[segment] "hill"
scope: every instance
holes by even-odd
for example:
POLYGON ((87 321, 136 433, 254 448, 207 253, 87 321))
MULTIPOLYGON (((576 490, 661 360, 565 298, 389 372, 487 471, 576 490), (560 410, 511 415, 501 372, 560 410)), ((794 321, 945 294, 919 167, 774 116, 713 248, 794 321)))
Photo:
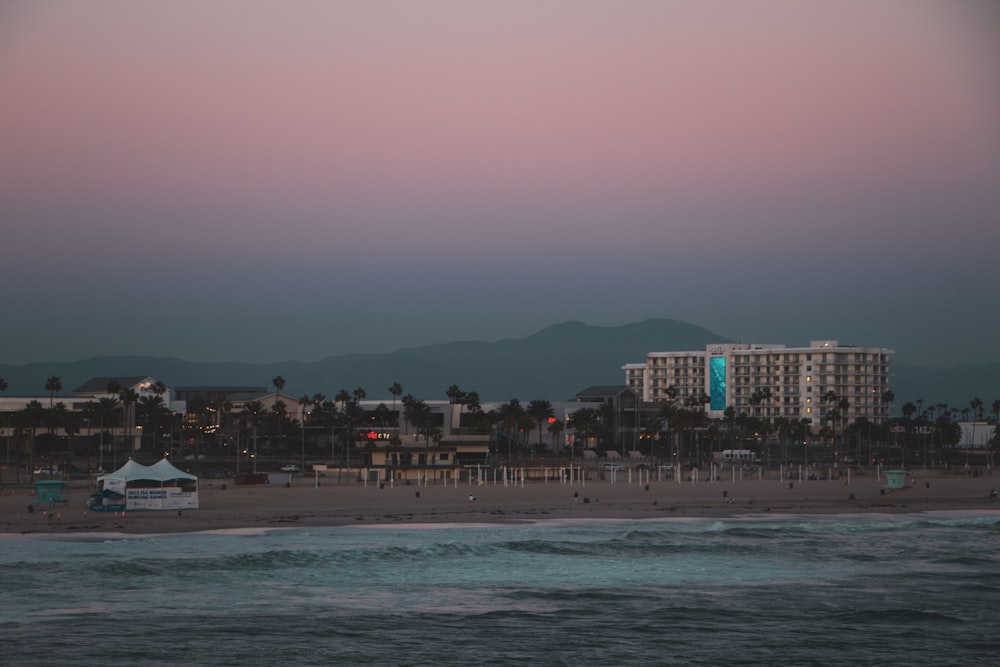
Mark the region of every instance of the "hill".
MULTIPOLYGON (((598 327, 572 321, 550 326, 527 338, 501 340, 494 342, 460 341, 373 354, 347 354, 307 363, 290 361, 270 364, 236 363, 194 363, 172 358, 135 356, 105 356, 72 363, 0 365, 0 376, 8 381, 7 395, 47 395, 43 387, 48 376, 61 377, 65 395, 92 377, 150 375, 172 387, 196 385, 247 385, 272 387, 271 380, 279 374, 286 379, 285 393, 294 396, 321 393, 331 397, 341 389, 365 388, 369 398, 389 398, 387 388, 398 381, 407 393, 426 400, 444 399, 446 388, 454 384, 467 391, 477 391, 483 401, 505 401, 511 398, 565 400, 591 385, 624 384, 623 364, 643 361, 648 352, 699 349, 728 339, 700 327, 669 319, 652 319, 615 327, 598 327)), ((964 407, 977 396, 989 407, 1000 395, 1000 364, 939 368, 893 363, 893 383, 896 409, 908 401, 964 407)))
POLYGON ((172 387, 196 385, 250 385, 271 387, 271 379, 280 374, 286 381, 284 392, 296 396, 320 392, 331 398, 339 389, 365 388, 369 398, 389 397, 387 388, 398 381, 406 392, 423 399, 444 399, 446 389, 455 383, 466 391, 478 391, 482 400, 535 399, 566 400, 590 385, 624 383, 623 363, 642 362, 649 351, 698 349, 727 339, 694 325, 667 319, 652 319, 616 327, 596 327, 573 321, 550 326, 525 339, 510 339, 493 342, 463 341, 403 349, 387 353, 341 355, 310 363, 284 362, 269 364, 234 363, 194 363, 172 358, 133 356, 105 356, 72 363, 43 363, 18 366, 0 364, 0 376, 8 380, 8 394, 45 396, 44 383, 49 376, 61 377, 64 395, 93 377, 110 376, 150 375, 172 387))

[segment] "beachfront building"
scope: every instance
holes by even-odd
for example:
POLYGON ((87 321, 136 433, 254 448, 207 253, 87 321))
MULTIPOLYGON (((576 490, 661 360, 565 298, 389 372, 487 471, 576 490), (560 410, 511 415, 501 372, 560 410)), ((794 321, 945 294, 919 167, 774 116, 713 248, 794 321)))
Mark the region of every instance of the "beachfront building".
POLYGON ((890 360, 893 351, 885 348, 845 346, 834 340, 817 340, 804 347, 789 348, 778 344, 710 344, 702 350, 675 352, 649 352, 644 363, 631 363, 623 366, 627 385, 639 393, 644 402, 663 403, 672 401, 684 405, 703 405, 709 418, 720 419, 729 413, 773 420, 780 417, 792 420, 808 420, 815 429, 828 424, 840 429, 861 420, 880 424, 889 418, 890 360))
POLYGON ((579 393, 571 402, 545 402, 552 411, 540 420, 525 414, 509 423, 504 421, 507 404, 496 402, 477 404, 475 413, 456 401, 419 401, 427 412, 414 424, 404 406, 398 404, 399 412, 393 412, 384 401, 363 400, 359 404, 366 421, 355 426, 352 447, 367 453, 356 460, 367 459, 372 469, 382 470, 380 479, 397 481, 466 479, 492 468, 512 466, 545 467, 546 457, 573 455, 571 447, 592 448, 600 452, 600 458, 621 453, 619 459, 634 453, 638 439, 638 395, 630 388, 620 385, 591 387, 579 393), (594 419, 585 423, 580 439, 573 415, 586 407, 594 419))
MULTIPOLYGON (((609 441, 603 449, 625 457, 639 449, 639 441, 641 429, 641 405, 639 393, 632 387, 621 385, 594 385, 578 393, 575 398, 576 403, 590 404, 596 406, 604 429, 605 436, 609 441)), ((596 438, 590 437, 591 442, 584 445, 587 450, 597 446, 596 438)), ((569 425, 573 427, 573 420, 568 417, 569 425)))
POLYGON ((0 396, 0 439, 4 443, 5 461, 9 460, 12 449, 16 459, 23 451, 31 464, 44 462, 48 468, 57 470, 62 474, 68 470, 68 459, 84 455, 89 443, 93 444, 97 468, 103 469, 104 463, 111 463, 117 468, 119 453, 124 459, 144 446, 153 446, 154 435, 143 426, 168 422, 168 416, 183 412, 183 401, 174 400, 170 387, 150 376, 109 376, 93 378, 64 395, 0 396))

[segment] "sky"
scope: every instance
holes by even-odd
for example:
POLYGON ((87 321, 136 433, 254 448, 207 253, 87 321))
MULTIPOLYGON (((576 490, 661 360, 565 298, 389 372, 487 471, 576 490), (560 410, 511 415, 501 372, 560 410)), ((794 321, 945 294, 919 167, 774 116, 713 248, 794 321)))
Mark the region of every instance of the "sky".
POLYGON ((1000 307, 1000 10, 987 0, 698 1, 668 0, 273 0, 7 0, 0 13, 0 362, 70 361, 111 354, 173 356, 192 361, 310 361, 352 352, 379 352, 448 341, 520 338, 567 319, 608 327, 662 316, 696 324, 733 340, 800 345, 817 338, 894 349, 900 362, 945 365, 999 361, 1000 307))

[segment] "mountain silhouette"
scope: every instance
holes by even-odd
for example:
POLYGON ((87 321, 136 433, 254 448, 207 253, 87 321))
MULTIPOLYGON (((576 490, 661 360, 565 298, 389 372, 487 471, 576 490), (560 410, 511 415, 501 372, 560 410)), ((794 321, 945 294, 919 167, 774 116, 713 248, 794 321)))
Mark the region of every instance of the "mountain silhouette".
POLYGON ((461 341, 399 349, 391 352, 337 355, 313 362, 292 361, 262 364, 231 362, 190 362, 168 357, 124 356, 102 356, 76 362, 33 363, 19 366, 0 364, 0 376, 8 381, 7 395, 48 395, 43 386, 50 376, 61 377, 64 395, 93 377, 149 375, 172 387, 199 385, 239 385, 272 387, 271 380, 280 374, 286 381, 284 393, 297 396, 320 392, 330 398, 341 389, 364 388, 369 398, 389 397, 388 387, 398 381, 406 392, 425 400, 446 399, 445 390, 454 383, 466 391, 477 391, 482 401, 505 401, 511 398, 565 400, 593 384, 624 384, 623 363, 642 362, 649 351, 700 349, 709 343, 724 342, 725 338, 694 325, 667 319, 652 319, 616 327, 595 327, 574 320, 550 326, 525 339, 506 339, 493 342, 461 341))
MULTIPOLYGON (((648 319, 640 322, 611 327, 591 326, 575 320, 552 325, 524 339, 504 339, 493 342, 461 341, 398 349, 393 352, 339 355, 312 362, 291 361, 262 364, 235 362, 189 362, 175 358, 147 356, 102 356, 76 362, 37 363, 22 365, 0 364, 0 374, 8 383, 7 395, 49 397, 43 386, 51 375, 61 378, 64 396, 93 377, 149 375, 172 387, 201 385, 228 386, 237 385, 273 388, 271 380, 280 374, 286 381, 283 392, 294 397, 322 393, 329 399, 341 389, 364 388, 369 399, 390 398, 388 388, 398 381, 406 392, 424 400, 445 400, 448 386, 478 392, 482 401, 533 400, 566 401, 588 386, 624 384, 623 364, 643 362, 648 352, 696 350, 730 340, 698 326, 670 319, 648 319)), ((942 402, 954 407, 966 407, 974 397, 980 397, 989 407, 1000 394, 995 378, 1000 374, 1000 364, 943 369, 893 363, 892 369, 896 411, 904 402, 922 399, 925 405, 942 402)))

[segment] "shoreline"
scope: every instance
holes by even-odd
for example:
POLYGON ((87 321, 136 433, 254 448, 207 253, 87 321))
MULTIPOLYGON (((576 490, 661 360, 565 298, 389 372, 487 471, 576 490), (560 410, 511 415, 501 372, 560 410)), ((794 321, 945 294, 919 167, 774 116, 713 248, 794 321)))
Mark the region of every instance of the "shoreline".
POLYGON ((428 524, 492 525, 553 520, 598 519, 614 520, 731 518, 759 515, 899 514, 938 511, 1000 511, 1000 502, 991 494, 1000 484, 990 476, 916 475, 906 489, 886 489, 884 480, 863 476, 851 480, 817 481, 757 480, 635 483, 600 481, 572 484, 529 482, 522 485, 412 485, 314 484, 313 478, 293 477, 291 485, 234 486, 220 481, 203 481, 199 489, 199 510, 172 511, 131 511, 123 515, 86 511, 85 502, 91 491, 88 485, 70 485, 63 491, 68 503, 28 510, 35 499, 29 488, 7 489, 0 497, 0 534, 144 535, 233 530, 360 525, 407 527, 428 524))

